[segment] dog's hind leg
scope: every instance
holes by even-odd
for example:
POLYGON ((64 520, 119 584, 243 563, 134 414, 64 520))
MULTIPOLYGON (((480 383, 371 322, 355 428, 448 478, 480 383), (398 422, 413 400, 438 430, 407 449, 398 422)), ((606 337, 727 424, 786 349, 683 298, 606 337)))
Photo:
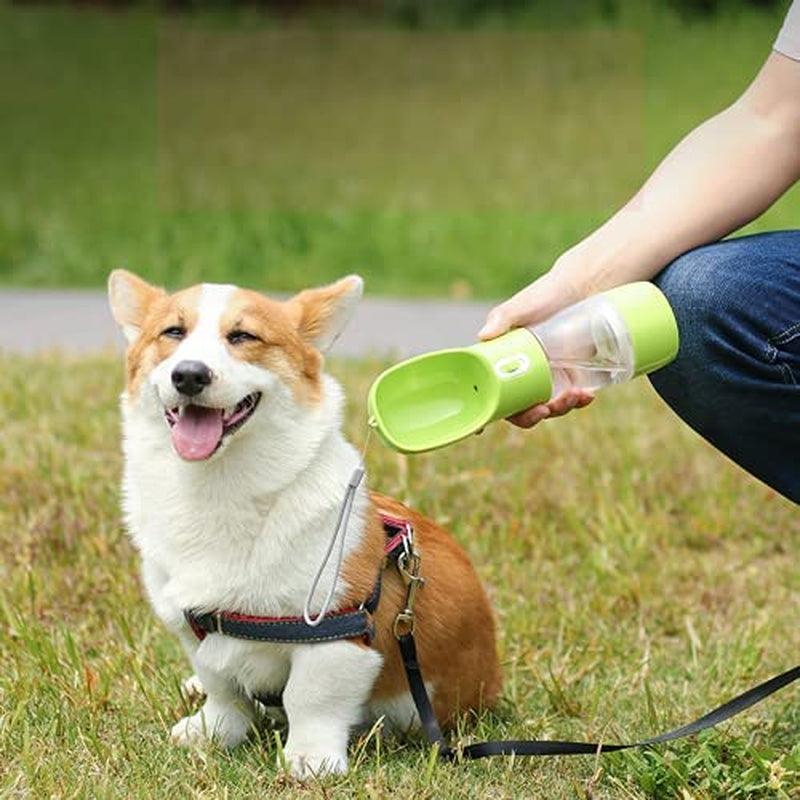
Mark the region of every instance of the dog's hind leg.
POLYGON ((283 696, 284 705, 289 723, 289 732, 284 751, 286 762, 294 775, 301 778, 324 773, 345 773, 348 767, 347 748, 351 728, 363 719, 365 706, 382 664, 382 658, 378 652, 352 642, 341 641, 325 644, 315 644, 297 647, 292 654, 290 675, 283 696))
POLYGON ((253 702, 230 681, 223 677, 206 670, 199 671, 198 677, 206 694, 206 700, 202 708, 195 714, 181 719, 171 730, 172 741, 183 746, 189 746, 211 740, 226 748, 233 748, 246 740, 255 717, 253 702))

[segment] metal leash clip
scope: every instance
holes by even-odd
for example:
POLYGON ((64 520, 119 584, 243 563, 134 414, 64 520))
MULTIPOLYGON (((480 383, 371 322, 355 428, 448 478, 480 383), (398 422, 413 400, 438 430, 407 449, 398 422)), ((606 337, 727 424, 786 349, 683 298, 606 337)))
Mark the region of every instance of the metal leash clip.
POLYGON ((399 639, 405 635, 413 635, 415 624, 414 606, 417 590, 425 585, 425 579, 420 576, 421 557, 418 551, 413 547, 413 539, 409 536, 404 538, 404 552, 397 558, 397 568, 407 588, 405 607, 403 611, 397 615, 393 628, 395 637, 399 639))

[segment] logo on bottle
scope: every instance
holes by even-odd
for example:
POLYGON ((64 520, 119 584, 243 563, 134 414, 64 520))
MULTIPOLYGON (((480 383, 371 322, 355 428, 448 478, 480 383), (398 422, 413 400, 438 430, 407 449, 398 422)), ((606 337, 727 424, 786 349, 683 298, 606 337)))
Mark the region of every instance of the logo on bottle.
POLYGON ((494 364, 494 369, 497 376, 502 380, 509 380, 520 376, 526 373, 530 366, 530 361, 527 355, 523 353, 518 353, 503 357, 494 364))

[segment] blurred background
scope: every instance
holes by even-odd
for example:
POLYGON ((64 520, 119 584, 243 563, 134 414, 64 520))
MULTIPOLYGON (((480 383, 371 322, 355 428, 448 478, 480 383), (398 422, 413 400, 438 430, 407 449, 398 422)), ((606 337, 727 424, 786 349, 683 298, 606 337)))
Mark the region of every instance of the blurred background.
MULTIPOLYGON (((737 97, 769 52, 789 2, 776 0, 341 0, 337 2, 111 2, 0 4, 0 282, 6 286, 101 287, 110 268, 123 265, 170 287, 202 280, 225 280, 275 290, 292 290, 358 270, 372 294, 490 298, 512 292, 549 267, 555 257, 623 204, 657 162, 684 133, 737 97)), ((800 190, 795 189, 750 229, 790 227, 800 219, 800 190)))

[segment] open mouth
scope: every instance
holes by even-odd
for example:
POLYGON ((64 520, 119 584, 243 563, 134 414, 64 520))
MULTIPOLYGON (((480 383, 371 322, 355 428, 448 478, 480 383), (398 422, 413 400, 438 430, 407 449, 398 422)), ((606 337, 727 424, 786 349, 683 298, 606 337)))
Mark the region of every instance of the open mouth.
POLYGON ((242 427, 255 411, 261 398, 261 392, 255 392, 246 396, 231 410, 191 404, 165 409, 165 418, 170 428, 173 445, 177 453, 186 460, 203 460, 209 458, 220 446, 225 437, 242 427))

